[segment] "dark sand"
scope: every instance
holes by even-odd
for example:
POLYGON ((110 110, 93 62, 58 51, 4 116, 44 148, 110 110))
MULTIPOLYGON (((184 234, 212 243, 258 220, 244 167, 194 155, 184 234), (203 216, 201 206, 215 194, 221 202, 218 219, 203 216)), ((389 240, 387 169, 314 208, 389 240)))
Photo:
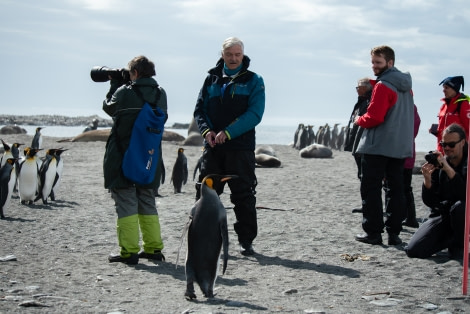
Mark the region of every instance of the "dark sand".
MULTIPOLYGON (((227 272, 216 281, 216 298, 207 300, 196 285, 197 302, 184 299, 185 285, 184 262, 186 243, 181 250, 179 265, 175 265, 182 232, 194 200, 194 183, 192 173, 201 151, 200 147, 184 146, 191 178, 181 194, 174 194, 170 180, 171 170, 177 154, 178 143, 163 142, 163 152, 167 175, 165 184, 160 188, 161 199, 157 197, 166 261, 157 263, 142 259, 137 266, 107 263, 108 253, 118 251, 115 226, 116 216, 110 195, 103 186, 102 165, 105 142, 57 143, 58 138, 45 138, 44 148, 65 147, 63 180, 56 201, 44 206, 40 200, 33 205, 20 205, 18 196, 13 198, 10 207, 5 210, 6 220, 0 220, 1 237, 0 257, 15 256, 14 260, 0 262, 0 313, 111 313, 252 313, 256 312, 331 313, 369 313, 373 312, 412 313, 454 313, 470 311, 470 298, 462 294, 462 261, 449 260, 445 251, 432 258, 421 260, 408 258, 402 249, 416 229, 405 227, 401 235, 404 245, 396 246, 363 244, 354 240, 354 235, 361 232, 361 214, 352 214, 351 209, 360 205, 359 184, 356 174, 356 166, 350 153, 334 151, 332 159, 301 159, 297 150, 287 145, 272 145, 282 163, 282 168, 258 168, 257 205, 265 208, 258 210, 259 234, 254 244, 257 254, 251 258, 240 255, 233 227, 234 217, 228 187, 221 198, 228 211, 230 254, 227 272)), ((423 219, 429 215, 420 198, 421 175, 414 175, 413 182, 418 218, 423 219)), ((2 138, 8 143, 19 142, 30 144, 32 137, 27 135, 9 135, 2 138)), ((422 152, 417 159, 424 159, 422 152)))

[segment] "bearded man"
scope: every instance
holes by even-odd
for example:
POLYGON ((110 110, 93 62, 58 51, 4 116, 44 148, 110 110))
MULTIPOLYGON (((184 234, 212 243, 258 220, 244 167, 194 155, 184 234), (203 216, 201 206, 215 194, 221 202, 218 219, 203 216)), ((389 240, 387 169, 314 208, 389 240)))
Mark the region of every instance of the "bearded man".
POLYGON ((355 123, 364 129, 356 152, 362 155, 361 164, 362 171, 361 192, 363 215, 362 227, 365 233, 356 235, 355 240, 370 244, 381 244, 384 226, 388 234, 388 245, 400 245, 402 241, 399 236, 405 216, 405 199, 403 181, 404 158, 412 157, 413 151, 414 125, 414 105, 411 74, 399 71, 394 65, 395 55, 393 49, 387 46, 380 46, 371 49, 371 57, 372 69, 377 78, 373 88, 371 100, 366 113, 356 119, 355 123), (385 176, 390 192, 390 198, 387 203, 385 223, 383 216, 382 191, 382 184, 385 176))

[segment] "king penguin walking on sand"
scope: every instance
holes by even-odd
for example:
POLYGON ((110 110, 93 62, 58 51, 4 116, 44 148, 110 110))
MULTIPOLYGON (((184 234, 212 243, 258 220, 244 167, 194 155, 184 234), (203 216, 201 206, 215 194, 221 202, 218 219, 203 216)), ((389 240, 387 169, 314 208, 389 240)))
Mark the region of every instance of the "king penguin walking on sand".
POLYGON ((38 190, 38 177, 39 169, 37 159, 37 152, 41 150, 28 147, 26 147, 24 151, 25 151, 25 157, 19 164, 18 183, 19 189, 19 193, 21 204, 31 204, 33 203, 38 190))
POLYGON ((16 173, 15 166, 17 159, 15 158, 8 158, 5 163, 0 169, 0 218, 5 220, 4 211, 9 206, 14 187, 16 183, 16 173))
POLYGON ((194 281, 197 282, 205 297, 212 298, 214 295, 214 286, 218 270, 220 256, 222 248, 224 256, 223 261, 223 268, 222 272, 225 273, 228 259, 228 248, 229 244, 226 211, 224 206, 220 200, 216 190, 221 188, 227 181, 237 176, 225 176, 212 174, 205 177, 201 183, 201 196, 191 210, 188 224, 187 237, 188 245, 186 263, 186 275, 187 285, 185 296, 188 299, 195 299, 194 281))
POLYGON ((32 141, 31 148, 33 148, 42 149, 42 145, 43 139, 41 132, 40 131, 44 128, 40 127, 37 127, 36 130, 35 134, 32 141))

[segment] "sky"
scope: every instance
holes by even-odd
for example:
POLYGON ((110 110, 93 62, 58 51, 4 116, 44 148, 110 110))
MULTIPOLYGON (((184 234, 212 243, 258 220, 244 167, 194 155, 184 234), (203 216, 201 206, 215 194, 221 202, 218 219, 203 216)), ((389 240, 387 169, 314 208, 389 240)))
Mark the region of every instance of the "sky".
POLYGON ((359 1, 337 0, 243 0, 231 1, 209 0, 40 0, 0 0, 0 59, 3 76, 0 86, 0 114, 25 115, 43 114, 73 116, 97 115, 104 118, 109 118, 102 110, 102 103, 109 88, 109 82, 97 83, 89 79, 92 66, 125 67, 134 56, 145 55, 156 64, 156 80, 167 91, 169 122, 189 123, 198 94, 208 70, 215 65, 220 56, 222 42, 227 37, 236 36, 243 40, 246 54, 251 60, 250 70, 260 74, 265 81, 266 105, 262 123, 268 125, 324 124, 347 123, 357 97, 355 88, 358 79, 367 76, 374 78, 370 61, 370 49, 376 46, 387 45, 395 49, 397 69, 412 74, 415 100, 422 121, 420 132, 426 132, 431 123, 436 123, 443 93, 439 83, 448 76, 462 75, 467 78, 470 94, 470 11, 467 0, 436 1, 432 0, 365 0, 359 1))

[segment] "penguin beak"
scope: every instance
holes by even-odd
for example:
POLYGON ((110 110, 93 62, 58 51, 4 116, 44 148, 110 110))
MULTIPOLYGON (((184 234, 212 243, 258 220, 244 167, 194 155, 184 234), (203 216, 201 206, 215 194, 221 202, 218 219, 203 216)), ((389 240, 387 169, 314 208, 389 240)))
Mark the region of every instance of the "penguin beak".
POLYGON ((235 179, 239 177, 236 175, 230 175, 228 176, 223 177, 220 181, 223 182, 225 182, 231 179, 235 179))

